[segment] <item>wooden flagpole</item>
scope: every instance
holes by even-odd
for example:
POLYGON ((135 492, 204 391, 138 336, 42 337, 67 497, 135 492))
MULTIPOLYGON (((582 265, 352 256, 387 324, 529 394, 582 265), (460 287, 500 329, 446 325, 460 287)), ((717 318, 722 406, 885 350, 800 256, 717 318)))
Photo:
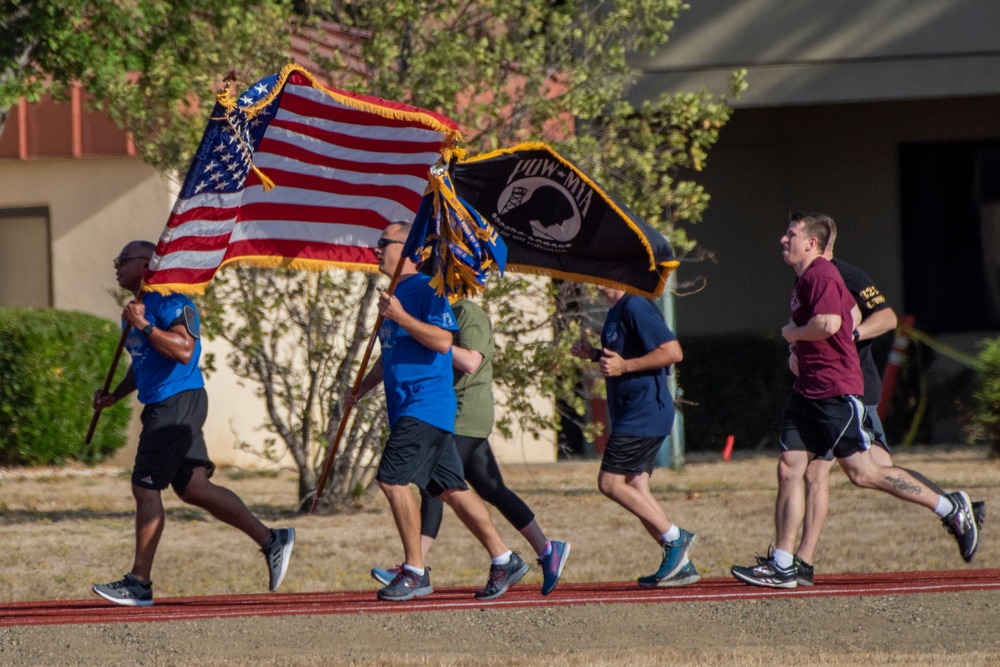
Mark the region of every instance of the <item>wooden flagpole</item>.
MULTIPOLYGON (((132 327, 130 326, 124 329, 122 333, 109 370, 102 389, 102 394, 108 393, 127 339, 132 327)), ((96 429, 102 410, 101 408, 95 408, 85 440, 85 444, 90 444, 96 429)))
MULTIPOLYGON (((336 434, 331 443, 325 464, 319 479, 318 484, 309 513, 313 513, 321 501, 329 475, 351 412, 351 408, 346 408, 343 414, 336 434)), ((356 395, 364 378, 376 338, 384 319, 383 315, 380 313, 376 321, 363 356, 357 375, 352 387, 352 395, 356 395)), ((405 258, 401 256, 387 290, 388 295, 392 295, 402 269, 405 258)))
MULTIPOLYGON (((112 382, 125 345, 132 328, 131 326, 124 327, 111 364, 102 389, 102 394, 108 394, 112 382)), ((85 444, 90 444, 96 429, 102 409, 96 407, 85 439, 85 444)), ((134 300, 141 303, 143 293, 141 290, 134 300)))

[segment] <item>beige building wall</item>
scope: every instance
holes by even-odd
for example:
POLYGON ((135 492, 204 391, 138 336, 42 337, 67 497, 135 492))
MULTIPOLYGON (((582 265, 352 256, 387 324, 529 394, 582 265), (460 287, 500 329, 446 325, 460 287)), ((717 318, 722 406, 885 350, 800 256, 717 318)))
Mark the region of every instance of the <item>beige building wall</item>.
MULTIPOLYGON (((551 463, 557 461, 557 436, 554 430, 540 432, 538 440, 531 434, 521 430, 515 426, 511 438, 504 438, 496 429, 490 439, 490 443, 494 453, 499 462, 506 464, 531 463, 551 463)), ((534 409, 540 414, 550 418, 554 415, 554 406, 552 401, 535 394, 531 400, 534 409)), ((502 415, 502 409, 498 406, 496 416, 498 420, 502 415)))

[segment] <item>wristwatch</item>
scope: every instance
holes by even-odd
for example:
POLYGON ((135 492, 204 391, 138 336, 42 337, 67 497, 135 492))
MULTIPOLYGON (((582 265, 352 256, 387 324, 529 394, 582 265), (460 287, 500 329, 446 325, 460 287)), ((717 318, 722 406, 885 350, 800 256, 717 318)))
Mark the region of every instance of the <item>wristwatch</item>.
POLYGON ((860 333, 858 329, 854 329, 853 332, 853 339, 855 343, 859 342, 860 340, 860 333))
POLYGON ((146 326, 142 328, 142 332, 144 336, 149 337, 152 333, 155 327, 151 324, 147 324, 146 326))

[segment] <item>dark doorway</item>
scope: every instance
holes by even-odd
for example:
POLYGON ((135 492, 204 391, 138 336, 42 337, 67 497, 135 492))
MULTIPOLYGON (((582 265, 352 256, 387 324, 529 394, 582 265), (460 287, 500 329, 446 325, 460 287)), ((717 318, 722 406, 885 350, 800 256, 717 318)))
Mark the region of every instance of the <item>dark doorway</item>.
POLYGON ((949 333, 1000 329, 1000 140, 984 141, 901 144, 899 152, 905 312, 915 314, 918 328, 931 333, 949 333))

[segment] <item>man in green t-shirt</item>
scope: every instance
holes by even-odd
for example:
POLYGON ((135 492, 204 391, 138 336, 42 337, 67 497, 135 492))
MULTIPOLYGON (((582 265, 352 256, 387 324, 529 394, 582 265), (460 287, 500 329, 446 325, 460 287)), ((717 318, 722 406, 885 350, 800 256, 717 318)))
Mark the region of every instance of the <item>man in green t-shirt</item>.
MULTIPOLYGON (((500 469, 488 442, 494 423, 493 370, 492 361, 495 349, 492 324, 484 310, 478 304, 463 298, 452 305, 459 329, 455 334, 452 350, 455 373, 454 386, 458 405, 455 423, 455 441, 463 464, 465 479, 483 499, 496 507, 503 515, 526 539, 538 555, 538 561, 543 570, 542 595, 549 595, 557 584, 571 549, 570 543, 548 540, 536 522, 534 514, 524 501, 505 485, 500 469)), ((421 513, 421 544, 425 557, 437 536, 441 524, 443 502, 422 492, 421 513)), ((395 577, 398 568, 384 569, 374 568, 371 575, 383 584, 395 577)))

